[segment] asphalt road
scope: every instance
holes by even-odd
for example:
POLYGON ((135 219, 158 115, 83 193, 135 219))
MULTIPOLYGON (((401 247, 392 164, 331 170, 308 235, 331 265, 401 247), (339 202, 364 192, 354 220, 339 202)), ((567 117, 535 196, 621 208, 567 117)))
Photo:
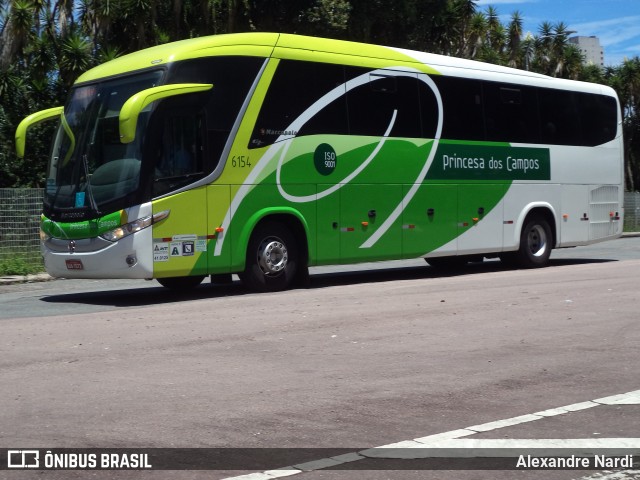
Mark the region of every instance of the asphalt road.
MULTIPOLYGON (((52 282, 0 286, 0 448, 281 448, 301 455, 299 463, 399 442, 415 448, 414 439, 443 448, 527 448, 552 446, 574 448, 577 438, 590 448, 618 448, 640 438, 640 292, 640 238, 625 238, 593 246, 554 252, 550 268, 535 270, 508 270, 497 261, 473 265, 463 271, 442 275, 419 260, 367 266, 368 270, 326 268, 314 269, 310 288, 272 294, 250 294, 237 282, 229 286, 203 285, 187 296, 168 293, 154 282, 57 280, 52 282)), ((377 479, 594 478, 638 479, 640 467, 613 474, 606 471, 521 471, 421 470, 425 464, 371 459, 358 453, 352 465, 301 473, 293 468, 296 479, 377 479)), ((219 479, 291 465, 296 458, 283 456, 284 463, 242 470, 231 464, 219 470, 152 471, 148 472, 76 471, 29 472, 0 470, 0 478, 80 478, 219 479)), ((257 472, 253 479, 275 478, 257 472)))

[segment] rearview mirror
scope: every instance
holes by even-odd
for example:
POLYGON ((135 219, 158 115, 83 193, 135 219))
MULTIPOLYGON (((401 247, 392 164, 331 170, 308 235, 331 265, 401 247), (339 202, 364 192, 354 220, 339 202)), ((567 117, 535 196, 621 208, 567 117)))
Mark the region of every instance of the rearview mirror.
POLYGON ((135 138, 137 121, 140 113, 146 106, 155 101, 174 96, 192 93, 207 91, 213 88, 213 84, 188 84, 171 84, 154 87, 138 92, 125 101, 121 109, 119 117, 119 131, 121 143, 131 143, 135 138))
POLYGON ((25 153, 26 135, 29 128, 34 125, 41 122, 50 120, 59 117, 62 113, 64 107, 60 106, 33 113, 24 118, 17 127, 15 136, 16 148, 16 153, 19 158, 23 158, 25 153))

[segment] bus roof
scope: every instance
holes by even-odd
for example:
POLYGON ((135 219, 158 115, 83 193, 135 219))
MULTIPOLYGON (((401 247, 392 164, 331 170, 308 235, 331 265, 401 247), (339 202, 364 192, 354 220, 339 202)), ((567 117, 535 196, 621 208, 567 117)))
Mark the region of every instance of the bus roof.
POLYGON ((500 81, 505 81, 504 76, 511 76, 518 83, 601 93, 614 95, 613 90, 604 86, 555 78, 532 72, 471 60, 399 48, 331 39, 290 34, 251 32, 208 36, 178 41, 144 49, 118 58, 93 68, 79 77, 75 83, 82 83, 183 60, 211 56, 234 55, 283 58, 365 66, 375 68, 394 67, 411 67, 426 73, 451 75, 500 81))
POLYGON ((86 72, 77 79, 76 83, 92 81, 124 73, 170 63, 181 60, 216 55, 231 55, 236 54, 269 57, 278 38, 278 33, 242 33, 238 34, 227 34, 201 37, 173 42, 144 49, 122 56, 98 66, 86 72))

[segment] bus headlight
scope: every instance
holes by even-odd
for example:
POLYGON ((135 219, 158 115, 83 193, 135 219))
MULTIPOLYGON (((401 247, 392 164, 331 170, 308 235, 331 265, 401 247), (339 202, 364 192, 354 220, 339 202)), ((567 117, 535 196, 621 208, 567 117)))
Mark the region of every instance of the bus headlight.
POLYGON ((153 216, 147 216, 128 223, 119 227, 103 233, 100 236, 106 240, 114 242, 139 231, 151 225, 153 220, 153 216))
POLYGON ((50 239, 51 238, 42 228, 39 230, 39 234, 41 243, 44 243, 50 239))
POLYGON ((160 212, 154 215, 147 216, 139 219, 103 233, 99 236, 109 241, 114 242, 141 230, 168 217, 170 211, 166 211, 160 212))

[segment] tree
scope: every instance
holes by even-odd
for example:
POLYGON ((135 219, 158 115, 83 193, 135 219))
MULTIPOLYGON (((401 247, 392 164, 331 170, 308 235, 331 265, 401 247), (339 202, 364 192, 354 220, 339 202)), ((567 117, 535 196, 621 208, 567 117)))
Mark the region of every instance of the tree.
POLYGON ((476 58, 486 36, 488 27, 487 18, 483 12, 475 12, 472 17, 469 23, 467 40, 465 53, 465 57, 472 59, 476 58))
POLYGON ((577 48, 567 41, 571 32, 565 23, 542 22, 536 35, 522 35, 523 14, 516 10, 504 24, 497 9, 490 5, 485 11, 478 11, 476 0, 172 0, 168 3, 149 0, 0 0, 0 187, 21 186, 42 186, 53 124, 38 126, 30 133, 27 157, 19 162, 13 151, 13 136, 17 125, 26 113, 62 104, 72 83, 88 68, 132 51, 170 41, 204 35, 248 31, 274 31, 322 36, 403 47, 506 65, 564 78, 573 78, 607 84, 616 89, 620 98, 624 123, 627 189, 640 185, 640 63, 638 57, 628 60, 618 67, 605 69, 585 64, 577 48))
POLYGON ((350 2, 346 0, 316 0, 315 4, 307 9, 304 13, 304 16, 309 25, 309 33, 314 33, 335 36, 341 36, 346 30, 349 24, 351 9, 352 8, 350 2))
POLYGON ((523 20, 519 12, 517 11, 512 13, 508 29, 508 44, 509 58, 508 65, 512 67, 522 67, 520 46, 523 33, 522 29, 523 27, 523 20))
POLYGON ((623 117, 623 121, 625 148, 625 159, 627 188, 632 191, 640 184, 640 62, 640 57, 625 60, 622 65, 618 68, 613 85, 618 92, 620 99, 623 117))
POLYGON ((22 52, 28 43, 32 31, 33 21, 36 11, 34 4, 28 0, 14 0, 9 3, 0 34, 0 70, 7 70, 22 52))

